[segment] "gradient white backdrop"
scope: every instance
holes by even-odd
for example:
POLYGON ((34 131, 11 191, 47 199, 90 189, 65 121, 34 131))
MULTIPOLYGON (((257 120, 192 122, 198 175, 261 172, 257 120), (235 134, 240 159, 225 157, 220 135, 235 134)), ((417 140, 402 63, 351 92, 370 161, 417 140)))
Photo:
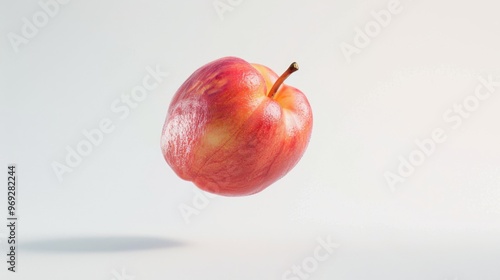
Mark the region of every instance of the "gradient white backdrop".
POLYGON ((4 170, 0 204, 0 279, 239 279, 307 279, 303 276, 284 273, 314 256, 319 239, 329 237, 340 246, 306 275, 308 279, 362 279, 491 280, 500 278, 500 126, 500 87, 473 110, 456 130, 442 115, 473 94, 482 77, 500 81, 499 3, 491 0, 463 1, 400 0, 400 12, 348 60, 341 50, 342 43, 354 45, 356 32, 374 20, 373 13, 388 8, 389 0, 365 1, 341 0, 329 1, 156 1, 67 1, 33 36, 17 46, 11 42, 12 33, 21 36, 26 17, 30 23, 46 1, 0 1, 0 170, 4 170), (168 105, 177 88, 195 69, 217 58, 230 55, 266 65, 280 73, 294 60, 302 68, 286 81, 306 93, 314 111, 314 126, 311 141, 303 159, 289 174, 258 195, 240 198, 210 197, 187 224, 178 207, 195 207, 196 187, 176 177, 161 155, 159 140, 168 105), (18 164, 18 273, 6 271, 7 164, 18 164), (97 129, 100 121, 108 117, 116 128, 60 182, 50 164, 65 161, 67 146, 74 148, 85 138, 81 130, 97 129), (406 158, 417 148, 414 141, 430 137, 436 127, 444 130, 447 138, 405 181, 391 188, 384 177, 385 172, 396 172, 402 156, 406 158), (123 119, 110 106, 124 94, 128 95, 148 75, 147 66, 170 74, 123 119), (220 16, 213 5, 217 2, 232 7, 220 16))

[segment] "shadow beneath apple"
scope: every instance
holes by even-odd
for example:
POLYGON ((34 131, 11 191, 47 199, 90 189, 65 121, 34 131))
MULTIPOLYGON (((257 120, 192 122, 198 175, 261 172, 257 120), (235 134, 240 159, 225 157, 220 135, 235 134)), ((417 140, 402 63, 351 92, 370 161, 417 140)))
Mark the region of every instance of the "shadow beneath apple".
POLYGON ((138 251, 160 249, 180 247, 186 245, 185 243, 178 241, 164 238, 135 236, 108 236, 104 237, 70 237, 32 240, 20 242, 19 247, 19 251, 31 251, 49 253, 108 253, 113 252, 138 251))

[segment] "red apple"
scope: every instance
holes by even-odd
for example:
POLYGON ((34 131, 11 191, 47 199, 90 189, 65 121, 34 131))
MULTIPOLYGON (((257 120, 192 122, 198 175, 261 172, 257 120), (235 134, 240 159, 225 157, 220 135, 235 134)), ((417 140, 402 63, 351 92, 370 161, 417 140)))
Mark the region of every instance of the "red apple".
POLYGON ((302 156, 308 144, 312 129, 312 112, 308 101, 304 94, 296 88, 283 84, 284 80, 299 67, 294 62, 280 77, 266 66, 249 63, 237 57, 225 57, 204 65, 193 73, 178 89, 171 102, 162 132, 161 143, 162 152, 167 162, 179 177, 192 182, 201 189, 216 194, 228 196, 241 196, 254 194, 261 191, 286 174, 295 166, 302 156))

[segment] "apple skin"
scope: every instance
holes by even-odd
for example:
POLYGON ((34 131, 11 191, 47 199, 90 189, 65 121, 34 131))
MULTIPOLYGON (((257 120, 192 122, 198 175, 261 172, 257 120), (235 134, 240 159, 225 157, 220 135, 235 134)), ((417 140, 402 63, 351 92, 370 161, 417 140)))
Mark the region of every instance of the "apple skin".
POLYGON ((295 88, 282 83, 273 97, 269 97, 268 93, 279 76, 264 65, 251 64, 239 58, 233 57, 224 57, 209 63, 196 70, 181 86, 174 95, 169 107, 161 138, 161 147, 165 160, 179 177, 192 182, 202 190, 225 196, 243 196, 258 193, 286 174, 297 164, 307 147, 312 130, 313 119, 310 105, 304 94, 295 88))

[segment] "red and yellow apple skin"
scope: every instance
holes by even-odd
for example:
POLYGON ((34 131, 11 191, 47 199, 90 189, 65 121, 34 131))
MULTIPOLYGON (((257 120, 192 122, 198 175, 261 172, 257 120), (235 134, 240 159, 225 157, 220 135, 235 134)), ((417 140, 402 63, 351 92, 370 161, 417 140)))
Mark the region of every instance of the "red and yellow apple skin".
POLYGON ((180 178, 191 181, 202 190, 225 196, 243 196, 258 193, 286 174, 297 164, 307 147, 312 129, 312 113, 309 102, 302 92, 291 86, 281 84, 275 94, 270 96, 269 92, 278 78, 277 74, 265 66, 249 63, 237 57, 225 57, 207 64, 195 71, 181 86, 175 94, 169 107, 161 138, 161 148, 166 161, 180 178))

